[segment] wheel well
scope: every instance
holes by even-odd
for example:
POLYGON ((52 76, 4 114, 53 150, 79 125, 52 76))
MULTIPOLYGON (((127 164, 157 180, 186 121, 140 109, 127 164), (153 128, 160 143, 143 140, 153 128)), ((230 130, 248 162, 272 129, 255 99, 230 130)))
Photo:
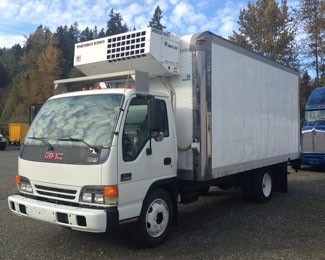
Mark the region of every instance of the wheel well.
POLYGON ((148 190, 147 194, 151 191, 155 189, 162 189, 167 191, 170 195, 172 199, 175 198, 176 198, 176 179, 174 178, 171 178, 167 179, 159 180, 151 184, 150 188, 148 190))
POLYGON ((176 178, 170 178, 168 179, 158 180, 151 185, 146 195, 146 196, 152 191, 156 189, 162 189, 168 192, 169 195, 171 199, 173 206, 173 213, 174 211, 173 218, 173 222, 171 222, 175 225, 177 225, 178 221, 178 216, 177 211, 178 213, 177 202, 177 195, 176 178))

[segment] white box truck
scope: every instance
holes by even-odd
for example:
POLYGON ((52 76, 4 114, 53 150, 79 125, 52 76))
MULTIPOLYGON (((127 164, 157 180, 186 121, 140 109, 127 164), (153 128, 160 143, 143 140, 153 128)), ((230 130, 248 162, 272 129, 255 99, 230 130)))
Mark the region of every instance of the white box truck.
POLYGON ((165 239, 177 214, 177 203, 193 203, 213 185, 221 188, 240 187, 244 197, 263 202, 270 200, 273 191, 287 192, 287 163, 299 159, 299 76, 296 71, 272 61, 209 32, 205 32, 181 37, 149 28, 76 44, 74 65, 87 76, 54 81, 55 95, 45 103, 31 125, 19 155, 19 174, 15 180, 20 193, 7 197, 10 210, 18 215, 52 223, 76 230, 92 232, 106 232, 121 224, 133 222, 139 242, 154 247, 165 239))

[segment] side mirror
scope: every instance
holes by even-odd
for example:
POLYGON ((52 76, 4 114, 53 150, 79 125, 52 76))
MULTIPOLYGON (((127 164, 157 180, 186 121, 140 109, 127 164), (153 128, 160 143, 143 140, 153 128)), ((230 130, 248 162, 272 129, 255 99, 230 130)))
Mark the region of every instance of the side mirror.
POLYGON ((155 139, 157 142, 161 142, 164 138, 164 134, 163 132, 159 132, 155 131, 151 133, 151 137, 155 139))

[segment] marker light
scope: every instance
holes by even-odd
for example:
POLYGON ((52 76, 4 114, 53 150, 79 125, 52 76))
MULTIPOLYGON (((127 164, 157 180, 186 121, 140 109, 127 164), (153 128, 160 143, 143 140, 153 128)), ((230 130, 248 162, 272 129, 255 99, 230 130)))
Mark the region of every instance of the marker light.
POLYGON ((202 46, 206 44, 206 41, 204 40, 197 40, 196 43, 197 45, 201 45, 202 46))

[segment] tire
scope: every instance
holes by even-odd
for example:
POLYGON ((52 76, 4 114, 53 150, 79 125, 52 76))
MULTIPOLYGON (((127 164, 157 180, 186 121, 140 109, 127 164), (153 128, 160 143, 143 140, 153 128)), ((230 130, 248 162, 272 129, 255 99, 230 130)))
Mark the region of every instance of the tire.
POLYGON ((272 176, 271 172, 269 168, 264 168, 251 174, 244 179, 246 180, 242 182, 241 187, 242 193, 244 197, 244 198, 257 202, 266 202, 270 200, 272 196, 273 190, 273 183, 272 176))
POLYGON ((162 243, 167 237, 170 231, 171 224, 173 219, 173 204, 170 196, 168 192, 162 189, 157 189, 150 192, 146 197, 144 201, 139 220, 138 219, 136 230, 136 242, 141 246, 149 247, 153 247, 158 245, 162 243))
POLYGON ((266 202, 270 200, 272 196, 273 188, 273 183, 271 171, 269 169, 265 169, 261 171, 256 175, 254 186, 255 186, 254 200, 258 202, 266 202))

